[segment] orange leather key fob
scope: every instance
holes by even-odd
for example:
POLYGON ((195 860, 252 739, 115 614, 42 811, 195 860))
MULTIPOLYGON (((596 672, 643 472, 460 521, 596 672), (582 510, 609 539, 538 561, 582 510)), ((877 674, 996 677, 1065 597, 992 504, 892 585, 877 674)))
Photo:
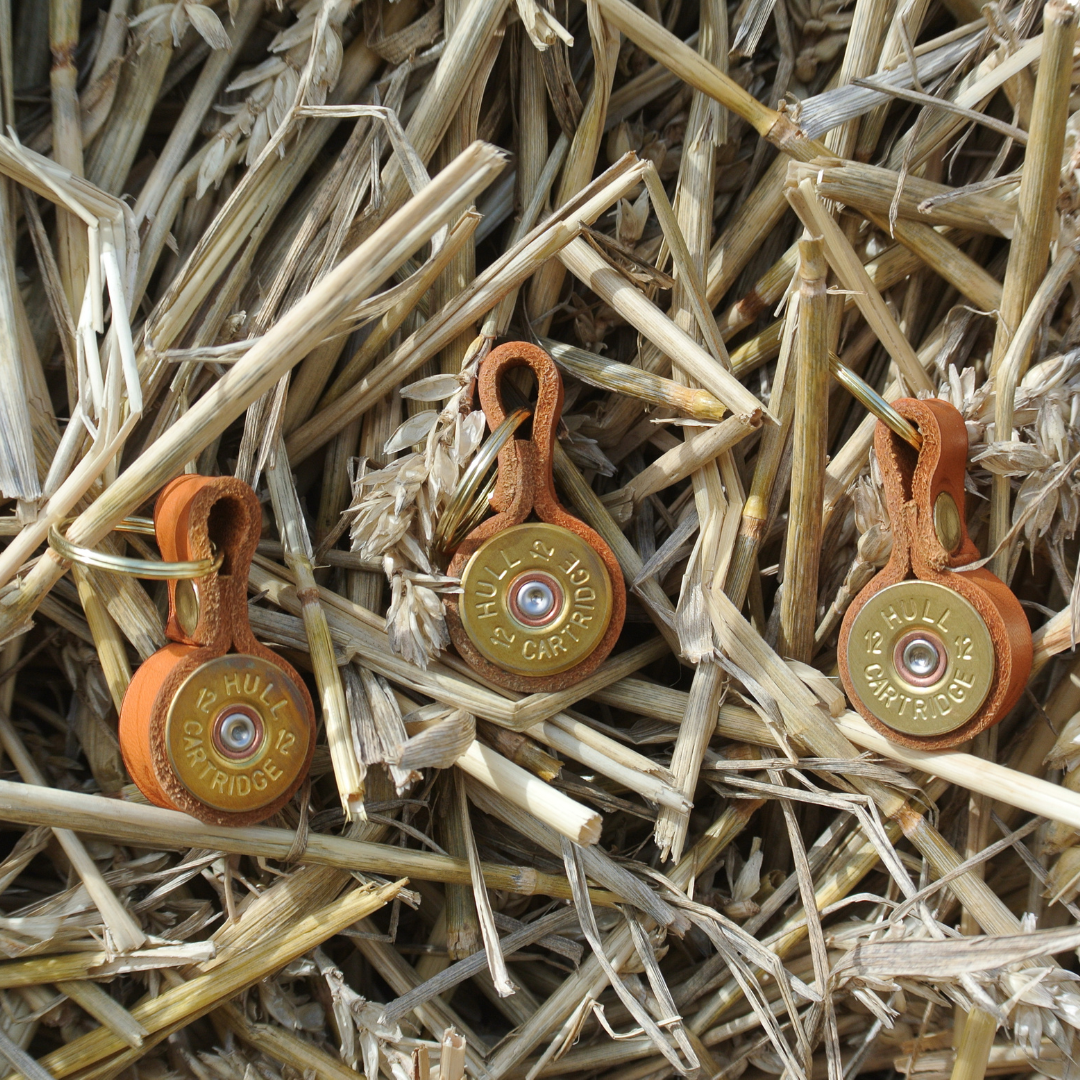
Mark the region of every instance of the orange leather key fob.
POLYGON ((247 616, 247 574, 261 533, 261 507, 252 488, 236 478, 183 475, 162 489, 154 509, 155 530, 163 558, 170 561, 212 557, 215 546, 222 559, 218 572, 195 580, 169 581, 168 644, 138 667, 123 701, 119 725, 121 749, 128 772, 143 794, 157 806, 181 810, 211 824, 248 825, 264 820, 285 805, 299 787, 310 766, 315 742, 315 716, 308 689, 293 667, 254 638, 247 616))
POLYGON ((918 452, 879 421, 875 433, 875 448, 882 474, 894 540, 890 561, 856 597, 843 618, 838 646, 839 673, 850 702, 871 725, 891 740, 916 749, 943 749, 962 743, 1001 720, 1020 697, 1030 674, 1033 654, 1030 627, 1018 599, 1002 581, 985 568, 960 570, 980 557, 968 535, 964 513, 967 434, 962 415, 949 403, 939 399, 901 399, 892 404, 897 411, 917 426, 923 441, 918 452))
POLYGON ((538 346, 514 341, 494 349, 482 364, 477 381, 481 403, 491 432, 507 418, 500 385, 509 369, 527 366, 536 378, 537 396, 529 437, 511 438, 498 453, 498 479, 489 503, 497 514, 481 523, 459 544, 447 573, 462 580, 462 594, 447 599, 447 623, 455 648, 476 671, 495 684, 526 693, 562 689, 589 675, 609 655, 622 629, 626 606, 625 587, 617 559, 598 533, 566 511, 557 498, 552 475, 553 446, 563 400, 562 379, 552 358, 538 346))

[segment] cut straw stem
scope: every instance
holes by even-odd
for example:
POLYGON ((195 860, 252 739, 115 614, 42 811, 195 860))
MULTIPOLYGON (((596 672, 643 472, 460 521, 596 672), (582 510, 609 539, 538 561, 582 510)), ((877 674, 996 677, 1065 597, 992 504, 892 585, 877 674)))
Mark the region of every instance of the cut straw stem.
POLYGON ((979 1008, 974 1008, 964 1017, 950 1080, 984 1080, 997 1026, 996 1018, 979 1008))
MULTIPOLYGON (((478 913, 472 888, 447 882, 444 888, 441 936, 447 951, 447 960, 459 960, 484 948, 478 913)), ((451 856, 468 861, 469 857, 467 839, 463 832, 462 821, 468 811, 464 788, 458 783, 459 770, 447 770, 440 779, 442 790, 440 797, 441 841, 451 856)), ((442 958, 424 957, 425 964, 434 964, 438 958, 439 968, 443 968, 442 958)))
POLYGON ((279 442, 274 465, 265 472, 284 549, 286 562, 293 572, 321 704, 324 723, 340 801, 347 818, 354 813, 361 813, 364 796, 364 771, 354 748, 351 722, 328 623, 314 575, 312 548, 284 448, 279 442))
POLYGON ((532 814, 555 831, 581 845, 592 845, 598 841, 603 822, 599 814, 576 801, 478 741, 474 741, 455 764, 467 774, 532 814))
MULTIPOLYGON (((877 68, 887 29, 891 24, 893 6, 889 0, 857 0, 840 69, 836 81, 836 86, 846 86, 861 77, 872 74, 877 68)), ((851 158, 860 125, 860 118, 854 118, 834 127, 826 133, 824 142, 830 152, 841 158, 851 158)))
MULTIPOLYGON (((81 832, 106 837, 131 846, 186 850, 193 845, 237 854, 280 860, 289 858, 297 837, 293 830, 256 826, 242 828, 209 826, 178 811, 0 780, 0 820, 24 824, 62 828, 60 822, 81 832)), ((421 880, 446 881, 467 885, 471 882, 467 861, 431 853, 312 832, 303 851, 303 862, 388 876, 405 875, 421 880)), ((489 887, 526 895, 540 894, 568 898, 572 895, 565 878, 522 867, 483 863, 483 874, 489 887)))
POLYGON ((561 753, 612 779, 649 801, 687 814, 692 805, 682 793, 670 783, 669 770, 660 770, 651 760, 593 729, 583 720, 567 714, 559 713, 543 723, 528 729, 530 735, 561 753))
POLYGON ((996 195, 985 193, 959 193, 946 185, 922 178, 900 174, 890 169, 863 163, 830 160, 811 164, 790 163, 787 171, 789 184, 796 184, 805 179, 813 180, 820 198, 841 202, 859 211, 888 217, 894 213, 897 218, 934 226, 949 226, 980 234, 1009 237, 1013 235, 1016 211, 1013 203, 996 195), (947 202, 923 206, 928 201, 944 195, 950 196, 947 202), (897 185, 903 185, 898 198, 897 185))
MULTIPOLYGON (((423 163, 430 161, 470 88, 503 19, 510 0, 468 0, 460 5, 458 15, 444 43, 441 55, 434 71, 423 87, 406 130, 407 139, 423 163)), ((408 183, 396 154, 385 166, 382 183, 384 206, 395 211, 408 194, 408 183)))
POLYGON ((784 321, 775 325, 782 328, 783 336, 779 344, 780 354, 773 380, 770 408, 777 418, 777 424, 767 426, 763 432, 750 489, 743 506, 740 523, 724 587, 732 602, 741 610, 746 598, 752 577, 757 568, 757 558, 767 528, 773 489, 785 450, 794 413, 794 374, 791 361, 800 297, 797 291, 789 299, 784 321))
MULTIPOLYGON (((121 64, 115 98, 104 126, 92 144, 87 155, 86 174, 93 183, 111 194, 118 195, 123 192, 158 98, 173 52, 173 39, 171 33, 160 38, 152 36, 121 64)), ((54 146, 60 133, 54 132, 54 146)))
POLYGON ((706 277, 707 298, 710 305, 716 305, 723 299, 751 258, 760 243, 760 238, 769 234, 789 209, 785 196, 786 179, 789 159, 779 154, 745 200, 726 222, 724 230, 710 251, 706 277))
POLYGON ((759 426, 760 419, 740 416, 729 416, 726 420, 692 436, 657 458, 620 489, 604 497, 604 503, 615 511, 622 504, 626 504, 626 518, 648 496, 672 486, 732 448, 759 426))
POLYGON ((690 814, 706 749, 715 729, 716 710, 726 689, 726 677, 723 669, 709 659, 698 662, 688 696, 686 712, 678 734, 670 765, 686 804, 683 808, 665 806, 658 816, 654 832, 654 842, 659 849, 662 861, 681 860, 689 828, 690 814))
POLYGON ((761 403, 743 385, 700 345, 665 315, 583 239, 575 239, 559 252, 559 257, 572 273, 634 326, 664 354, 678 357, 680 366, 736 414, 748 419, 755 419, 763 410, 761 403))
MULTIPOLYGON (((52 63, 50 73, 54 158, 78 177, 83 175, 83 148, 77 84, 78 73, 74 57, 78 45, 81 4, 78 0, 49 0, 49 28, 52 63)), ((69 310, 78 311, 81 307, 86 280, 89 249, 86 228, 76 215, 65 209, 58 209, 56 218, 59 268, 69 310)))
MULTIPOLYGON (((997 382, 1002 362, 1045 273, 1057 207, 1066 124, 1070 110, 1069 94, 1077 20, 1076 8, 1063 0, 1049 0, 1043 11, 1044 40, 1032 107, 1031 137, 1025 153, 1017 209, 1017 228, 1010 247, 990 372, 996 383, 995 426, 997 440, 1012 440, 1013 400, 997 382)), ((994 550, 1009 530, 1011 481, 1008 476, 994 476, 992 481, 989 544, 994 550)), ((991 561, 991 569, 1005 581, 1009 576, 1009 551, 1003 549, 991 561)), ((1025 349, 1015 357, 1017 380, 1025 373, 1030 349, 1025 349)))
MULTIPOLYGON (((387 221, 292 308, 238 362, 132 464, 70 527, 67 538, 78 545, 93 546, 123 517, 132 513, 219 435, 288 370, 336 328, 338 322, 361 300, 367 297, 443 225, 449 223, 503 169, 504 157, 496 148, 477 142, 444 170, 424 190, 387 221)), ((0 620, 0 632, 8 633, 22 625, 67 567, 50 550, 24 579, 17 601, 6 608, 0 620)), ((18 569, 16 565, 0 582, 6 581, 18 569)))
POLYGON ((890 229, 888 219, 883 215, 866 210, 866 217, 885 233, 889 232, 924 263, 982 311, 996 311, 1001 304, 1002 286, 984 268, 933 227, 920 223, 897 219, 890 229))
POLYGON ((583 349, 547 338, 541 338, 540 343, 552 356, 563 371, 591 386, 658 405, 669 407, 689 417, 704 420, 722 420, 728 411, 722 402, 707 390, 686 387, 633 365, 607 359, 583 349))
POLYGON ((119 716, 124 696, 133 675, 127 653, 125 640, 89 574, 82 567, 74 566, 73 572, 84 614, 93 637, 95 647, 114 706, 119 716))
POLYGON ((1066 788, 997 763, 954 750, 929 752, 909 749, 890 742, 875 732, 855 712, 845 712, 838 720, 838 725, 847 738, 857 745, 976 793, 987 795, 1000 802, 1080 829, 1080 796, 1066 788))
POLYGON ((783 654, 808 664, 812 658, 816 623, 819 561, 821 556, 822 508, 828 436, 829 355, 826 280, 827 270, 821 240, 800 240, 800 293, 795 374, 795 403, 792 438, 792 467, 789 521, 786 539, 780 618, 783 654))
MULTIPOLYGON (((588 877, 653 917, 661 925, 681 924, 682 918, 666 902, 623 866, 616 862, 598 845, 581 848, 581 856, 588 877)), ((487 787, 467 777, 466 788, 470 801, 485 813, 502 822, 549 853, 556 855, 562 850, 562 837, 537 818, 487 787)))
POLYGON ((602 0, 600 5, 603 15, 639 47, 691 86, 719 102, 744 119, 763 137, 788 154, 802 160, 809 160, 826 152, 822 145, 806 138, 794 123, 784 115, 762 104, 741 86, 660 24, 626 0, 602 0))
POLYGON ((97 983, 92 981, 65 981, 57 983, 57 988, 129 1046, 135 1048, 141 1047, 145 1038, 149 1033, 138 1020, 97 983))
POLYGON ((487 959, 489 972, 494 986, 500 997, 510 996, 515 990, 505 963, 487 889, 482 876, 480 861, 476 846, 462 772, 455 770, 452 776, 457 795, 454 809, 460 815, 460 827, 468 861, 473 878, 472 889, 474 902, 487 959))
POLYGON ((104 952, 80 952, 34 957, 0 963, 0 987, 5 989, 47 983, 66 983, 110 975, 188 965, 197 960, 205 960, 214 954, 213 943, 200 941, 194 948, 190 944, 178 947, 156 948, 152 947, 127 953, 119 958, 104 952))

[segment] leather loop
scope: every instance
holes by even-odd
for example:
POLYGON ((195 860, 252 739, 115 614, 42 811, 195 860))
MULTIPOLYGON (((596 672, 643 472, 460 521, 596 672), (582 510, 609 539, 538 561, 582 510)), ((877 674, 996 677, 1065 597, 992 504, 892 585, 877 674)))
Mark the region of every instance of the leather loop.
MULTIPOLYGON (((247 616, 247 575, 261 532, 261 506, 252 488, 236 478, 187 475, 175 479, 159 494, 153 515, 161 555, 169 561, 208 557, 218 551, 224 555, 219 572, 190 582, 169 581, 169 611, 165 634, 171 642, 138 667, 123 701, 120 718, 120 745, 128 773, 153 804, 183 811, 213 824, 249 825, 263 820, 288 803, 308 772, 314 748, 314 709, 307 687, 292 666, 254 638, 247 616), (248 686, 251 701, 239 705, 265 727, 265 738, 277 743, 252 761, 250 768, 205 775, 211 764, 194 735, 186 745, 196 748, 179 769, 169 748, 168 725, 175 698, 191 677, 217 658, 236 655, 235 673, 226 672, 227 685, 248 686), (206 789, 231 806, 206 804, 193 791, 192 761, 206 789), (292 717, 291 739, 281 736, 285 716, 292 717), (224 779, 214 788, 217 776, 232 780, 230 793, 224 779), (186 609, 178 589, 187 588, 186 609), (244 795, 250 795, 251 809, 245 807, 244 795)), ((227 713, 228 695, 210 688, 205 692, 205 717, 194 710, 173 718, 173 723, 202 725, 208 739, 215 715, 227 713)))
POLYGON ((891 740, 916 749, 942 749, 962 743, 1001 720, 1018 700, 1030 674, 1033 653, 1030 627, 1023 610, 1012 591, 988 569, 960 570, 980 557, 968 534, 964 510, 968 438, 962 415, 949 403, 940 399, 901 399, 893 403, 898 412, 917 426, 924 442, 918 453, 879 420, 875 433, 875 451, 880 465, 893 536, 893 549, 888 563, 855 598, 844 617, 838 644, 838 668, 850 701, 869 723, 891 740), (862 610, 883 590, 910 580, 927 581, 951 590, 968 602, 985 624, 993 647, 993 676, 983 704, 962 725, 946 733, 927 736, 900 731, 886 723, 858 693, 849 666, 856 661, 850 651, 852 626, 862 610), (950 518, 955 534, 951 548, 945 547, 934 521, 940 501, 948 509, 950 499, 956 513, 950 518))
POLYGON ((555 434, 563 403, 563 389, 561 377, 553 361, 541 348, 521 341, 496 348, 483 362, 477 381, 481 405, 492 433, 505 420, 507 413, 502 396, 502 380, 509 370, 528 366, 537 380, 537 399, 532 416, 532 434, 530 439, 511 439, 500 452, 498 480, 490 501, 492 507, 502 515, 502 528, 522 522, 539 499, 544 506, 562 509, 554 492, 552 476, 552 457, 555 434))
POLYGON ((240 479, 186 474, 170 482, 159 495, 154 510, 155 529, 163 558, 170 561, 205 558, 220 551, 225 556, 217 573, 195 581, 200 619, 189 634, 183 629, 178 618, 176 596, 180 582, 169 581, 169 613, 165 634, 171 641, 245 651, 254 643, 246 613, 247 573, 261 534, 261 508, 253 490, 240 479))
POLYGON ((526 693, 564 688, 592 673, 609 654, 617 640, 625 618, 626 599, 622 573, 615 556, 599 534, 563 508, 555 492, 552 470, 555 437, 563 402, 562 378, 553 360, 543 349, 525 342, 509 342, 493 350, 482 363, 477 381, 479 396, 489 429, 493 432, 507 415, 502 389, 503 380, 511 369, 529 367, 536 380, 537 396, 532 415, 530 437, 510 439, 500 452, 498 479, 489 504, 497 512, 474 529, 458 546, 447 572, 460 578, 471 556, 490 538, 513 526, 525 523, 533 515, 540 521, 564 528, 582 539, 600 556, 610 580, 611 612, 606 632, 592 652, 572 668, 552 675, 533 677, 506 672, 480 655, 461 623, 458 597, 447 598, 447 625, 456 648, 471 666, 491 682, 526 693))

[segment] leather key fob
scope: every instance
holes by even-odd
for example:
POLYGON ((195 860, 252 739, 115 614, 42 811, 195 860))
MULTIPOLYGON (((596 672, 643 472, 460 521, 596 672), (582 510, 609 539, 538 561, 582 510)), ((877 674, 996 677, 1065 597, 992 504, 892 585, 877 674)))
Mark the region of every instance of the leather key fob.
POLYGON ((890 561, 854 599, 842 622, 838 646, 839 673, 851 703, 872 726, 889 739, 916 749, 942 749, 962 743, 1001 720, 1021 696, 1032 667, 1032 636, 1024 611, 1011 590, 987 568, 961 570, 980 556, 967 532, 964 511, 967 434, 962 415, 949 403, 939 399, 900 399, 892 405, 919 428, 923 447, 917 452, 879 420, 875 433, 875 449, 881 469, 894 539, 890 561))
POLYGON ((530 368, 537 382, 537 399, 528 436, 510 439, 499 452, 498 478, 490 503, 497 515, 482 522, 459 545, 447 573, 461 578, 462 593, 447 600, 447 624, 455 647, 472 668, 497 685, 527 693, 568 687, 593 672, 612 650, 625 618, 626 598, 621 570, 610 548, 595 531, 565 510, 556 496, 552 474, 553 445, 563 399, 562 379, 552 358, 536 345, 514 342, 497 347, 483 362, 478 378, 479 397, 491 432, 507 418, 501 387, 506 372, 518 367, 530 368))
POLYGON ((264 820, 285 805, 299 787, 310 765, 315 743, 315 712, 307 688, 293 667, 254 638, 247 617, 247 575, 261 531, 261 507, 252 488, 236 478, 186 475, 173 480, 158 496, 153 517, 162 557, 171 561, 210 557, 215 544, 223 558, 218 572, 199 579, 169 581, 168 643, 137 669, 123 701, 120 718, 120 743, 127 771, 145 796, 158 806, 181 810, 212 824, 248 825, 264 820))

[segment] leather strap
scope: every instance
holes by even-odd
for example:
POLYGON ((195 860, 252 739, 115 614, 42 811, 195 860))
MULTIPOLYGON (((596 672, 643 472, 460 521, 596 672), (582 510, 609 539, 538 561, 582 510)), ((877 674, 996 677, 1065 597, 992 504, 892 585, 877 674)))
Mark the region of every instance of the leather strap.
POLYGON ((498 455, 498 478, 489 503, 497 513, 477 526, 459 545, 447 571, 450 576, 460 576, 472 554, 489 538, 509 527, 525 522, 531 516, 576 534, 598 553, 607 570, 612 588, 611 617, 605 634, 587 658, 567 671, 540 678, 512 675, 490 663, 478 653, 461 623, 457 598, 451 595, 446 604, 447 624, 455 647, 471 666, 491 682, 527 693, 558 690, 570 686, 595 670, 610 653, 619 636, 625 618, 626 598, 622 572, 614 554, 598 533, 564 509, 555 492, 553 473, 554 442, 563 402, 563 386, 560 372, 549 354, 537 346, 523 342, 509 342, 493 350, 482 363, 477 382, 481 405, 491 432, 501 424, 507 415, 501 384, 508 370, 528 366, 537 381, 537 397, 531 420, 531 436, 510 439, 498 455))
POLYGON ((165 633, 171 642, 144 662, 135 673, 122 704, 119 727, 121 749, 128 772, 145 796, 156 805, 181 810, 212 824, 249 825, 263 820, 288 803, 308 771, 314 749, 314 711, 310 695, 301 677, 290 664, 254 638, 247 616, 247 581, 249 569, 261 532, 262 518, 259 500, 250 486, 237 478, 184 475, 170 482, 157 497, 154 514, 156 534, 163 558, 170 561, 209 558, 219 551, 224 556, 218 572, 194 581, 199 617, 189 632, 184 630, 178 609, 177 589, 188 584, 169 581, 169 613, 165 633), (300 769, 291 785, 273 803, 248 812, 227 812, 208 806, 192 795, 175 774, 165 746, 165 726, 170 706, 181 684, 204 663, 230 653, 241 653, 267 661, 292 681, 304 706, 310 733, 300 769))
POLYGON ((898 399, 892 406, 918 427, 924 444, 918 453, 879 420, 875 432, 875 449, 881 471, 893 536, 893 548, 889 562, 854 599, 843 619, 838 646, 839 673, 852 704, 873 727, 891 740, 916 749, 942 749, 962 743, 1001 720, 1019 699, 1030 675, 1033 653, 1030 627, 1020 603, 1006 584, 985 568, 956 572, 979 558, 979 552, 968 535, 964 510, 968 437, 963 417, 950 403, 940 399, 898 399), (980 709, 962 726, 944 735, 923 738, 900 732, 881 722, 855 692, 848 674, 848 645, 852 623, 869 600, 883 589, 909 579, 927 580, 952 589, 972 604, 987 626, 994 648, 995 670, 989 691, 980 709), (958 541, 951 551, 945 548, 935 526, 934 509, 940 494, 949 494, 959 511, 958 541))

